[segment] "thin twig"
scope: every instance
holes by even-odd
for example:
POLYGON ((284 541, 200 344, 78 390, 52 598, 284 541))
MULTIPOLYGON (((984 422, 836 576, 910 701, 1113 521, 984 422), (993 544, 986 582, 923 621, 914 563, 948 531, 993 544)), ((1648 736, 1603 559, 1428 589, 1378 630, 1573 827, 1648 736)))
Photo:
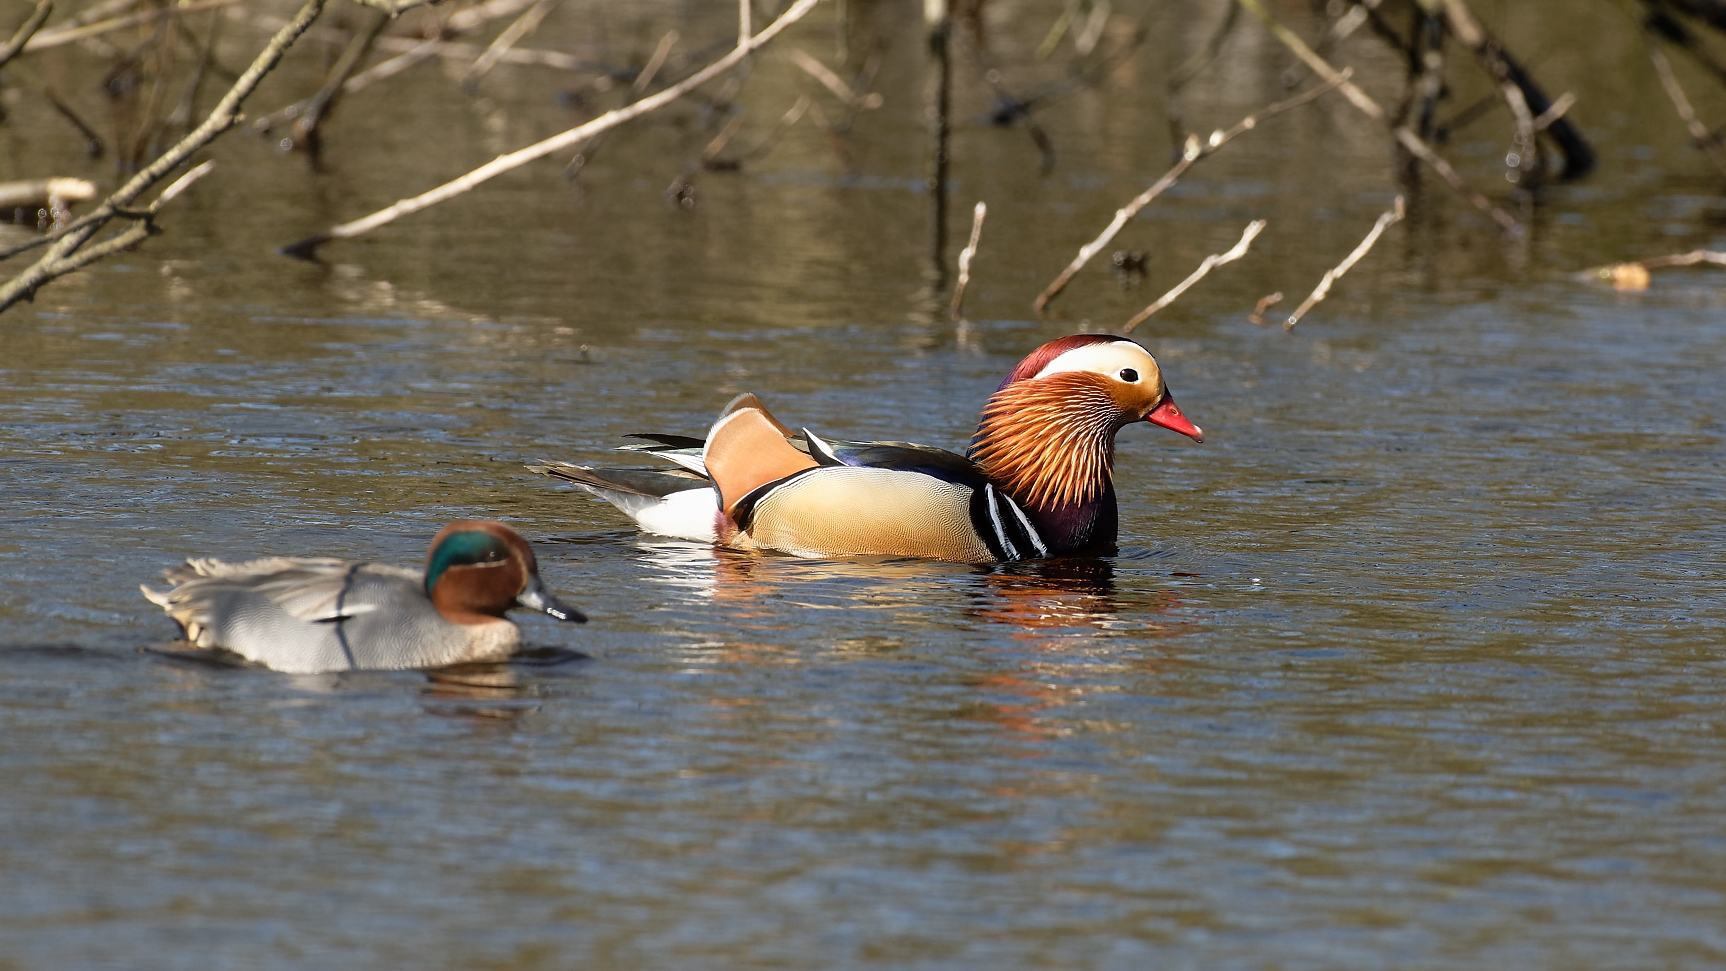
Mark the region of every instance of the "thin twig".
MULTIPOLYGON (((1512 112, 1519 110, 1509 96, 1513 88, 1520 94, 1529 113, 1536 116, 1544 116, 1553 104, 1525 69, 1512 58, 1504 46, 1476 19, 1464 0, 1426 0, 1426 4, 1441 6, 1445 21, 1455 38, 1472 52, 1483 69, 1498 84, 1512 112)), ((1549 136, 1558 145, 1563 156, 1562 179, 1577 179, 1591 171, 1597 163, 1595 151, 1574 127, 1561 120, 1561 112, 1551 118, 1549 136)))
MULTIPOLYGON (((1482 194, 1468 186, 1448 163, 1406 126, 1397 125, 1379 104, 1357 86, 1345 79, 1337 85, 1342 94, 1360 111, 1389 128, 1395 140, 1413 155, 1429 165, 1449 184, 1479 210, 1491 218, 1508 234, 1515 236, 1521 234, 1521 226, 1515 219, 1493 204, 1482 194)), ((1332 80, 1342 77, 1340 73, 1316 53, 1297 35, 1270 15, 1260 0, 1235 0, 1265 25, 1279 41, 1321 77, 1332 80)))
POLYGON ((64 28, 37 34, 25 44, 23 50, 29 52, 59 46, 116 30, 151 22, 167 17, 233 5, 241 0, 194 0, 183 5, 152 9, 79 27, 64 28))
POLYGON ((1132 318, 1123 326, 1122 333, 1130 333, 1134 328, 1171 303, 1210 272, 1216 266, 1237 260, 1247 253, 1252 241, 1268 225, 1266 220, 1255 220, 1247 225, 1239 242, 1225 253, 1208 255, 1196 270, 1179 284, 1132 318))
POLYGON ((293 124, 293 143, 307 150, 315 168, 321 153, 320 126, 334 111, 348 79, 369 54, 377 38, 389 22, 389 17, 381 12, 373 14, 373 21, 356 31, 319 90, 306 103, 306 107, 293 124))
POLYGON ((53 0, 39 0, 38 4, 9 40, 0 45, 0 65, 3 65, 23 50, 32 37, 47 20, 52 11, 53 0))
POLYGON ((751 0, 739 0, 739 21, 738 44, 740 48, 747 45, 752 33, 752 11, 751 0))
MULTIPOLYGON (((400 39, 410 45, 404 52, 350 77, 341 85, 342 96, 350 95, 376 82, 393 76, 422 61, 434 56, 476 57, 480 50, 464 44, 451 44, 442 38, 469 32, 491 20, 519 12, 532 4, 535 0, 488 0, 488 2, 457 12, 444 23, 441 36, 418 42, 400 39)), ((310 101, 309 97, 260 117, 251 126, 253 131, 260 134, 295 118, 306 109, 310 101)), ((375 41, 376 46, 391 50, 396 39, 381 37, 375 41)), ((513 61, 524 52, 512 50, 503 59, 513 61)), ((271 23, 275 18, 253 17, 253 23, 271 23)))
POLYGON ((465 192, 497 175, 547 155, 565 150, 600 133, 668 104, 728 70, 805 15, 821 0, 798 0, 786 12, 743 45, 677 84, 571 129, 512 153, 500 156, 458 178, 419 195, 401 200, 363 218, 335 226, 328 230, 284 247, 283 253, 308 256, 323 242, 361 235, 397 219, 465 192))
POLYGON ((1054 297, 1059 294, 1082 267, 1108 244, 1134 215, 1177 181, 1193 163, 1214 152, 1238 135, 1255 128, 1262 121, 1313 100, 1334 88, 1345 85, 1353 69, 1346 70, 1301 94, 1269 106, 1256 114, 1247 116, 1230 129, 1214 131, 1206 142, 1201 143, 1197 136, 1189 136, 1180 160, 1150 187, 1117 212, 1113 220, 1098 237, 1081 248, 1077 256, 1035 300, 1032 307, 1040 313, 1054 297))
POLYGON ((968 244, 959 254, 957 259, 958 277, 950 308, 950 318, 956 321, 962 319, 962 305, 969 281, 971 263, 977 251, 987 210, 986 204, 979 200, 974 209, 973 225, 968 244))
POLYGON ((312 24, 322 11, 326 0, 306 0, 296 16, 274 36, 198 127, 145 167, 99 205, 96 210, 60 235, 37 262, 0 286, 0 312, 33 295, 39 287, 123 247, 116 241, 127 237, 126 246, 141 240, 155 229, 147 218, 119 236, 86 250, 79 251, 101 227, 113 218, 126 216, 125 210, 135 199, 234 124, 244 100, 279 61, 289 46, 312 24))
POLYGON ((380 10, 388 14, 393 18, 406 11, 424 5, 442 2, 442 0, 353 0, 358 4, 380 10))
POLYGON ((495 66, 516 43, 533 32, 556 4, 558 0, 541 0, 509 25, 487 48, 462 77, 460 85, 465 92, 471 93, 476 90, 478 81, 495 66))
POLYGON ((1564 116, 1569 109, 1576 103, 1577 97, 1572 92, 1565 92, 1555 99, 1551 106, 1533 120, 1533 127, 1537 132, 1545 129, 1564 116))
POLYGON ((1263 315, 1269 307, 1281 301, 1285 296, 1278 290, 1263 297, 1257 302, 1254 312, 1248 317, 1249 321, 1257 325, 1265 326, 1268 322, 1263 315))
POLYGON ((885 102, 879 93, 860 94, 819 60, 800 49, 794 48, 788 53, 793 63, 817 80, 848 106, 857 109, 870 110, 878 108, 885 102))
POLYGON ((1661 84, 1685 124, 1695 143, 1722 172, 1726 174, 1726 151, 1715 137, 1699 119, 1673 72, 1670 63, 1654 38, 1650 35, 1647 39, 1648 52, 1661 84))
POLYGON ((1403 197, 1398 195, 1392 209, 1380 215, 1373 227, 1359 245, 1340 263, 1325 274, 1316 288, 1284 323, 1285 331, 1292 329, 1311 308, 1326 297, 1333 283, 1342 276, 1367 254, 1386 228, 1404 218, 1405 210, 1403 197))
POLYGON ((1232 2, 1228 5, 1224 18, 1208 40, 1200 49, 1190 56, 1172 72, 1164 85, 1167 96, 1174 96, 1216 58, 1224 42, 1236 24, 1240 8, 1232 2))
POLYGON ((647 63, 638 74, 632 86, 633 93, 639 96, 647 90, 679 38, 679 33, 674 29, 668 31, 663 35, 647 63))

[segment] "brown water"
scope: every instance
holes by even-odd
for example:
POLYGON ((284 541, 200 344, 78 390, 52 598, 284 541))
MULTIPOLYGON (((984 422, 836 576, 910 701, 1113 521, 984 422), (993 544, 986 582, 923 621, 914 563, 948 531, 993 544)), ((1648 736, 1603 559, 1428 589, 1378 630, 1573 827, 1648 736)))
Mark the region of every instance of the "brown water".
MULTIPOLYGON (((1722 599, 1725 291, 1710 271, 1666 271, 1645 294, 1615 294, 1571 276, 1596 263, 1722 244, 1720 181, 1688 146, 1628 24, 1610 5, 1480 5, 1552 91, 1572 90, 1602 166, 1588 181, 1545 191, 1522 241, 1505 241, 1435 179, 1411 199, 1410 213, 1291 335, 1244 319, 1260 295, 1281 289, 1287 309, 1351 248, 1398 191, 1384 139, 1335 95, 1241 137, 1133 221, 1117 244, 1151 253, 1141 285, 1089 267, 1043 319, 1030 299, 1171 158, 1162 82, 1221 15, 1211 4, 1117 4, 1150 38, 1108 81, 1038 110, 1059 157, 1047 176, 1025 131, 986 124, 990 102, 968 57, 956 64, 950 235, 962 239, 973 200, 991 205, 963 326, 923 296, 930 196, 922 187, 922 63, 911 7, 854 8, 851 43, 886 45, 877 87, 887 100, 837 143, 809 119, 741 172, 698 174, 694 209, 670 207, 662 193, 711 136, 714 121, 688 103, 610 136, 572 186, 550 159, 303 264, 271 250, 586 118, 554 95, 587 76, 505 64, 468 100, 436 64, 355 95, 330 124, 325 173, 240 132, 219 143, 217 171, 172 207, 163 237, 50 287, 1 318, 0 439, 8 467, 0 539, 0 968, 839 968, 1702 968, 1726 965, 1726 604, 1722 599), (931 563, 760 559, 640 536, 611 508, 523 472, 529 459, 598 460, 629 431, 698 432, 735 392, 756 390, 787 420, 838 436, 962 445, 999 377, 1043 339, 1118 325, 1257 218, 1271 221, 1258 243, 1139 330, 1207 443, 1140 427, 1121 436, 1121 555, 987 570, 931 563), (307 553, 415 562, 441 522, 470 514, 506 518, 536 541, 546 582, 592 616, 584 629, 524 617, 529 640, 590 657, 438 679, 418 673, 293 677, 164 656, 174 628, 135 588, 186 554, 307 553)), ((629 65, 674 24, 690 52, 735 30, 727 3, 563 4, 526 44, 629 65)), ((1284 95, 1282 49, 1245 24, 1181 100, 1190 127, 1208 132, 1284 95)), ((837 15, 828 5, 760 60, 740 95, 749 145, 804 91, 833 123, 841 109, 783 57, 792 44, 836 64, 837 15)), ((112 173, 81 155, 64 122, 14 84, 0 131, 0 177, 112 173)), ((990 3, 991 53, 1019 91, 1060 78, 1063 58, 1032 60, 1055 6, 990 3)), ((1513 206, 1500 164, 1509 126, 1491 112, 1445 148, 1470 179, 1513 206)), ((101 58, 68 47, 25 64, 99 119, 101 58)), ((1335 56, 1393 104, 1401 64, 1364 30, 1335 56)), ((312 90, 318 58, 301 53, 247 107, 258 115, 312 90)), ((1726 118, 1726 95, 1680 64, 1703 118, 1726 118)), ((222 59, 240 65, 264 33, 234 22, 222 59)), ((1457 63, 1450 111, 1486 91, 1472 65, 1457 63)))

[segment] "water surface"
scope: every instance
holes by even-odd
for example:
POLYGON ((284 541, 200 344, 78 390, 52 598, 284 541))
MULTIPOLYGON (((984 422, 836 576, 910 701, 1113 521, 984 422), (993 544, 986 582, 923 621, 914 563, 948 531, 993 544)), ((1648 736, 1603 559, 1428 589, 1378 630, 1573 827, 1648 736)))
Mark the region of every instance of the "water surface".
MULTIPOLYGON (((1400 192, 1383 137, 1335 96, 1243 135, 1132 222, 1118 244, 1151 254, 1143 282, 1089 267, 1044 318, 1030 299, 1171 158, 1162 79, 1207 37, 1218 11, 1196 4, 1116 4, 1149 38, 1107 81, 1038 110, 1058 157, 1046 176, 1024 130, 987 125, 990 97, 969 58, 956 64, 950 236, 960 238, 973 200, 992 207, 962 326, 929 297, 921 55, 910 8, 853 4, 850 44, 880 44, 882 106, 836 140, 810 118, 738 172, 697 174, 694 208, 668 206, 663 193, 722 123, 691 103, 610 136, 572 185, 551 159, 303 264, 271 249, 580 121, 570 73, 504 65, 469 100, 436 64, 354 96, 330 124, 324 171, 237 132, 217 147, 218 171, 177 203, 160 238, 50 287, 3 318, 0 436, 9 471, 0 522, 0 968, 165 967, 1699 968, 1726 964, 1726 607, 1721 598, 1726 289, 1708 270, 1664 272, 1647 293, 1616 294, 1573 277, 1591 264, 1722 244, 1718 185, 1670 115, 1633 32, 1601 12, 1481 8, 1553 91, 1572 90, 1602 168, 1519 209, 1531 232, 1508 242, 1434 179, 1410 196, 1410 213, 1292 334, 1245 319, 1266 292, 1300 299, 1400 192), (698 434, 736 392, 755 390, 787 421, 836 436, 963 445, 984 399, 1022 354, 1056 335, 1115 327, 1260 217, 1271 223, 1246 259, 1224 267, 1139 331, 1206 444, 1144 426, 1120 437, 1121 554, 998 568, 742 556, 639 535, 614 510, 523 470, 534 459, 595 460, 636 430, 698 434), (524 616, 529 641, 589 656, 492 672, 288 676, 163 654, 174 628, 135 588, 184 556, 304 553, 415 562, 443 521, 473 514, 506 519, 535 541, 545 581, 593 618, 583 629, 524 616)), ((690 52, 735 30, 727 4, 561 5, 529 43, 638 65, 670 25, 690 52)), ((1190 127, 1208 132, 1282 97, 1286 54, 1244 24, 1179 104, 1190 127)), ((113 176, 14 86, 0 143, 4 173, 113 176)), ((990 55, 1021 91, 1062 76, 1032 56, 1054 14, 1037 4, 989 4, 990 55)), ((802 91, 835 123, 843 110, 780 54, 763 56, 739 94, 744 140, 758 139, 802 91)), ((1445 147, 1468 177, 1514 207, 1500 162, 1509 123, 1490 113, 1445 147)), ((1401 62, 1364 31, 1337 52, 1387 104, 1399 95, 1401 62)), ((99 118, 101 59, 71 47, 37 64, 99 118)), ((259 113, 315 88, 317 58, 300 57, 256 95, 259 113)), ((838 14, 826 7, 785 39, 837 65, 838 14)), ((220 51, 238 65, 265 35, 235 22, 220 51)), ((1704 118, 1726 113, 1726 96, 1685 73, 1704 118)), ((1458 61, 1452 111, 1489 89, 1458 61)))

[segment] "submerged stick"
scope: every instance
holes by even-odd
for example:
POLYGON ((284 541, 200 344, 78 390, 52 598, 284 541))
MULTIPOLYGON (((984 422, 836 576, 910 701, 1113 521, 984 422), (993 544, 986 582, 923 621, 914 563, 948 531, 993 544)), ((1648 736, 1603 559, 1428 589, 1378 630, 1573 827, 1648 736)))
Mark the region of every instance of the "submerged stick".
POLYGON ((1400 195, 1395 198, 1393 208, 1383 213, 1363 240, 1344 260, 1331 270, 1327 271, 1317 287, 1287 319, 1284 324, 1284 331, 1291 330, 1311 308, 1326 297, 1333 283, 1342 276, 1367 254, 1387 227, 1403 219, 1405 214, 1404 199, 1400 195))
POLYGON ((1606 265, 1583 271, 1582 276, 1610 283, 1618 290, 1644 290, 1650 285, 1650 269, 1694 265, 1702 263, 1726 265, 1726 252, 1702 250, 1695 250, 1690 252, 1606 265))
POLYGON ((294 143, 304 147, 316 167, 321 151, 320 126, 333 112, 347 80, 369 54, 377 38, 389 22, 389 17, 381 13, 373 13, 373 22, 360 28, 352 37, 337 62, 331 69, 325 83, 306 103, 306 107, 295 121, 293 127, 294 143))
POLYGON ((309 257, 319 245, 329 241, 357 236, 465 192, 495 176, 547 155, 569 148, 591 137, 670 103, 741 62, 747 55, 765 44, 784 29, 801 18, 821 0, 798 0, 785 13, 743 45, 678 84, 586 123, 512 153, 502 155, 454 180, 414 197, 404 199, 358 220, 350 221, 283 247, 281 251, 289 255, 309 257))
MULTIPOLYGON (((1434 169, 1449 185, 1479 210, 1493 220, 1509 235, 1518 236, 1522 230, 1519 223, 1477 191, 1468 186, 1449 164, 1406 126, 1397 125, 1379 104, 1356 85, 1344 79, 1337 84, 1342 94, 1362 113, 1391 129, 1392 136, 1402 147, 1434 169)), ((1285 46, 1317 74, 1327 79, 1338 79, 1342 74, 1313 51, 1302 39, 1270 14, 1259 0, 1235 0, 1256 18, 1285 46)))
POLYGON ((977 251, 981 233, 987 210, 986 204, 979 200, 974 209, 973 225, 968 244, 960 253, 957 260, 958 276, 950 308, 950 318, 956 321, 962 319, 962 305, 969 281, 971 263, 977 251))
POLYGON ((1255 220, 1246 227, 1239 242, 1225 253, 1208 255, 1196 270, 1180 283, 1127 322, 1123 327, 1122 334, 1129 333, 1138 325, 1171 303, 1210 272, 1216 266, 1237 260, 1246 254, 1252 241, 1268 225, 1266 220, 1255 220))
POLYGON ((1333 77, 1297 96, 1271 105, 1257 113, 1244 118, 1229 130, 1215 130, 1206 142, 1201 143, 1196 136, 1189 136, 1180 160, 1150 187, 1117 212, 1113 220, 1098 237, 1081 248, 1077 256, 1033 302, 1033 308, 1040 313, 1054 297, 1059 294, 1082 267, 1108 244, 1134 215, 1177 181, 1193 163, 1214 152, 1238 135, 1254 128, 1262 121, 1315 99, 1332 89, 1345 85, 1353 70, 1346 69, 1333 77))
POLYGON ((0 287, 0 313, 21 300, 32 297, 39 287, 123 247, 117 240, 126 239, 129 246, 155 231, 149 217, 154 210, 139 214, 127 208, 135 199, 237 122, 241 104, 280 60, 287 49, 320 16, 326 0, 307 0, 293 19, 273 36, 200 125, 116 190, 88 216, 76 222, 52 242, 48 251, 36 262, 0 287), (85 251, 79 251, 102 226, 117 217, 139 220, 130 230, 85 251))
MULTIPOLYGON (((1483 69, 1498 85, 1507 105, 1514 114, 1520 111, 1512 92, 1521 99, 1524 111, 1535 116, 1545 116, 1554 105, 1523 67, 1513 59, 1503 45, 1474 16, 1464 0, 1437 0, 1446 21, 1456 39, 1473 53, 1483 69)), ((1596 166, 1597 158, 1593 149, 1575 128, 1562 120, 1560 112, 1548 121, 1550 138, 1557 143, 1564 158, 1561 179, 1575 179, 1584 176, 1596 166)))

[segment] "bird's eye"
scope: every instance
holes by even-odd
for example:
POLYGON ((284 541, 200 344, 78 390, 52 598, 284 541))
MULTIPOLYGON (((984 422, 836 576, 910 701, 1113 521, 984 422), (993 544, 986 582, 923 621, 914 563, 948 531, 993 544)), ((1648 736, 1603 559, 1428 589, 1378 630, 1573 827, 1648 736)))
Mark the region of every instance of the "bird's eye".
POLYGON ((490 549, 485 552, 482 558, 483 562, 497 562, 506 559, 507 555, 504 551, 496 549, 490 549))
POLYGON ((1122 380, 1129 383, 1133 383, 1139 381, 1139 374, 1135 369, 1129 368, 1125 368, 1120 371, 1118 376, 1122 380))

